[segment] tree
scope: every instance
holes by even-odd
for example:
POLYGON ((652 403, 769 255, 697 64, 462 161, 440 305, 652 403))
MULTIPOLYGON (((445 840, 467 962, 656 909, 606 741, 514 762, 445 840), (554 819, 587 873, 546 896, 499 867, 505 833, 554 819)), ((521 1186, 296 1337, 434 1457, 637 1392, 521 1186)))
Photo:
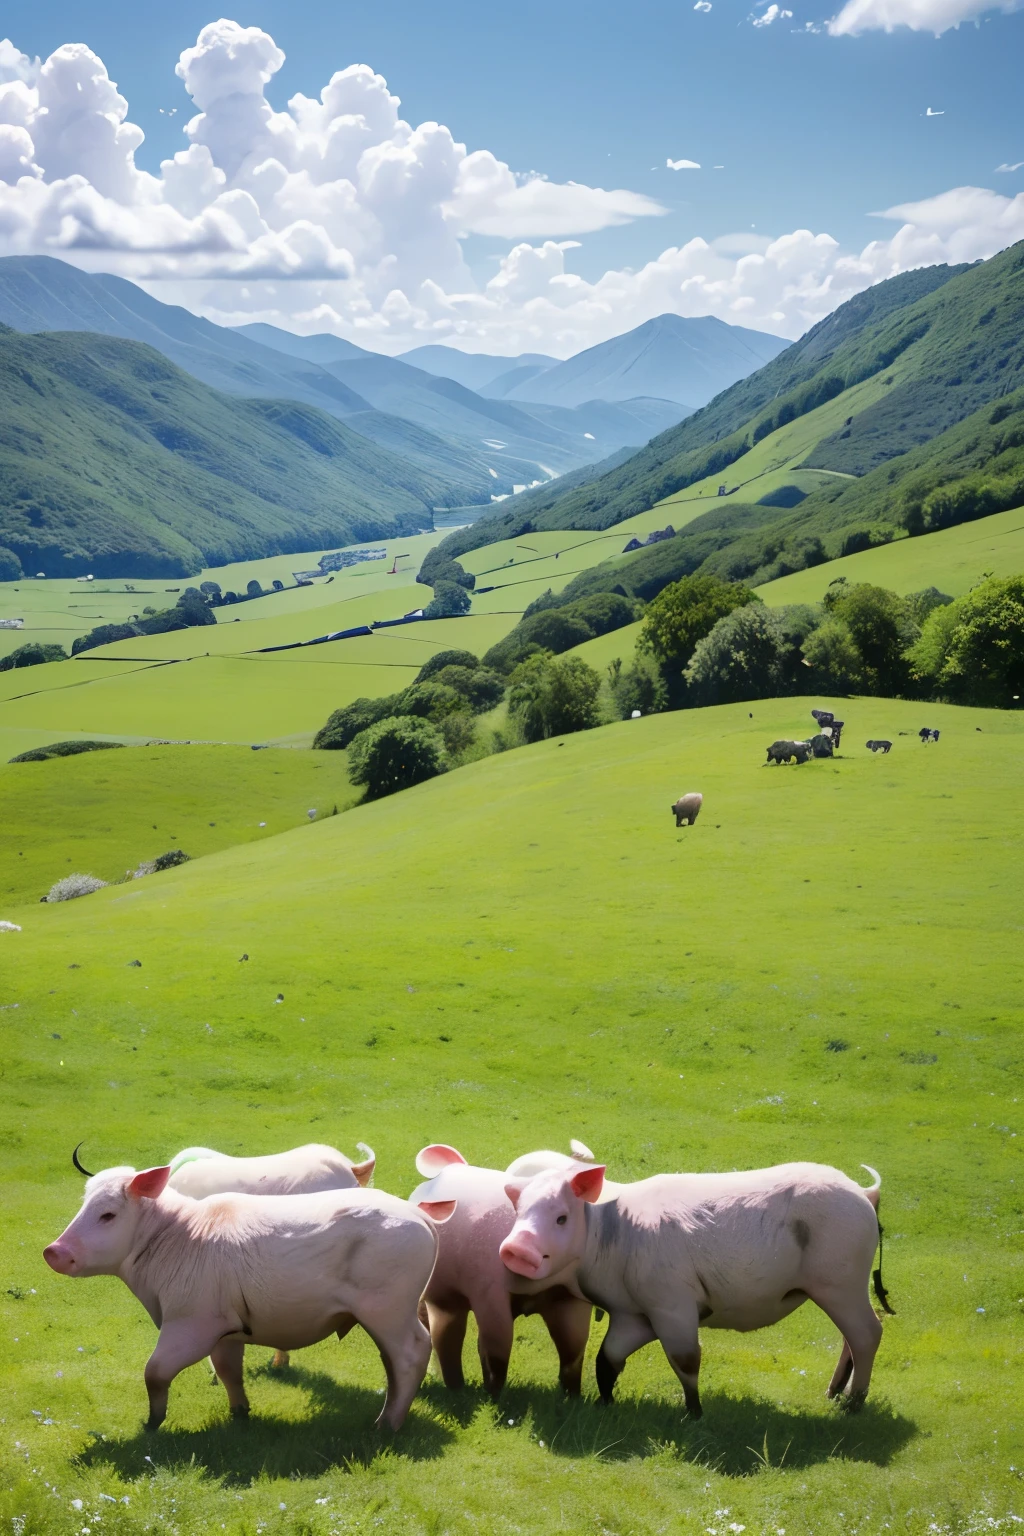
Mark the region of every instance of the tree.
POLYGON ((667 708, 668 691, 657 665, 649 655, 639 655, 628 669, 623 669, 619 658, 609 667, 609 684, 616 712, 620 719, 629 719, 636 709, 643 715, 661 712, 667 708))
POLYGON ((434 586, 434 597, 424 610, 424 617, 429 619, 458 616, 469 612, 471 605, 470 597, 464 587, 454 582, 441 580, 434 586))
POLYGON ((827 612, 846 626, 858 653, 864 688, 873 694, 904 695, 910 690, 911 676, 905 653, 921 633, 911 606, 906 599, 886 589, 866 583, 830 589, 824 600, 827 612))
POLYGON ((512 674, 509 696, 509 713, 527 743, 593 727, 599 723, 598 698, 600 687, 600 676, 579 657, 569 656, 554 658, 548 653, 537 653, 520 664, 512 674))
POLYGON ((472 669, 460 666, 449 665, 434 673, 431 680, 458 691, 475 713, 482 713, 495 707, 504 695, 506 685, 505 680, 489 668, 479 667, 472 669))
POLYGON ((376 699, 361 697, 333 712, 314 739, 313 745, 314 749, 345 750, 356 736, 381 720, 398 712, 395 707, 399 694, 376 699))
POLYGON ((449 765, 443 739, 436 726, 429 721, 418 717, 390 717, 380 721, 355 737, 349 747, 349 774, 353 783, 366 787, 366 799, 376 799, 409 787, 444 772, 449 765))
POLYGON ((941 693, 954 701, 1008 709, 1024 692, 1024 575, 1005 578, 990 578, 950 605, 935 609, 926 622, 918 641, 910 650, 909 659, 917 676, 930 681, 941 693))
POLYGON ((725 582, 714 576, 692 575, 670 584, 655 597, 646 610, 637 643, 637 652, 651 654, 659 665, 671 693, 677 696, 681 691, 682 673, 693 655, 698 642, 711 633, 718 621, 736 609, 759 600, 751 590, 739 583, 725 582))
POLYGON ((415 683, 425 682, 443 669, 450 666, 472 670, 480 667, 480 661, 473 653, 458 649, 448 649, 437 652, 424 663, 414 680, 415 683))
POLYGON ((809 680, 815 688, 828 692, 846 693, 858 690, 863 684, 863 673, 860 655, 847 625, 839 619, 829 618, 809 634, 803 646, 803 654, 810 668, 809 680))
POLYGON ((438 723, 447 716, 459 712, 469 713, 468 702, 461 692, 439 681, 436 677, 425 683, 414 684, 393 698, 394 709, 390 712, 397 716, 417 716, 438 723))
POLYGON ((15 553, 4 546, 0 546, 0 581, 9 581, 20 580, 24 574, 20 559, 15 553))
POLYGON ((720 618, 709 633, 697 643, 684 675, 695 704, 716 704, 774 696, 784 690, 786 682, 785 664, 789 649, 784 621, 780 614, 757 600, 720 618))

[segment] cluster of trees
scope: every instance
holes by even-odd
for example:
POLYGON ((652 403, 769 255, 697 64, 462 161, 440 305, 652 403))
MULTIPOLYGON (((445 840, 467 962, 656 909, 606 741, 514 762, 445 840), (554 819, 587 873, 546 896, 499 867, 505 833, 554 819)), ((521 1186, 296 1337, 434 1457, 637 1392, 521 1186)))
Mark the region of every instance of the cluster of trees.
POLYGON ((466 571, 459 561, 435 548, 427 553, 417 576, 417 582, 432 587, 434 597, 424 610, 425 618, 438 618, 459 616, 468 612, 471 605, 469 594, 475 587, 476 579, 474 575, 466 571))
POLYGON ((151 608, 144 608, 142 615, 127 622, 100 625, 84 636, 78 637, 72 644, 72 654, 77 655, 90 649, 143 635, 158 634, 185 628, 215 624, 216 619, 209 601, 198 588, 189 587, 178 599, 174 607, 158 611, 151 608))
POLYGON ((535 652, 519 664, 512 673, 509 690, 509 727, 514 742, 530 743, 591 728, 602 722, 599 701, 601 682, 599 674, 578 656, 553 656, 550 652, 535 652))
POLYGON ((488 651, 484 659, 486 664, 501 673, 510 674, 522 662, 535 653, 546 652, 558 655, 586 641, 632 623, 639 616, 642 604, 620 592, 600 592, 565 605, 560 605, 550 592, 529 606, 519 624, 506 636, 488 651))
POLYGON ((505 695, 506 682, 469 651, 453 649, 439 652, 429 659, 406 690, 379 699, 362 697, 333 712, 312 743, 316 749, 349 750, 350 776, 366 788, 370 799, 432 776, 464 758, 476 740, 476 717, 496 706, 505 695))
POLYGON ((989 579, 956 601, 933 587, 905 596, 868 583, 850 584, 842 577, 831 584, 822 603, 770 609, 741 583, 725 583, 712 576, 692 576, 665 588, 646 610, 633 666, 613 666, 609 679, 617 713, 740 701, 806 691, 934 698, 1007 708, 1024 692, 1024 577, 989 579))
POLYGON ((0 659, 0 671, 10 670, 68 659, 67 652, 58 644, 35 642, 29 642, 0 659))

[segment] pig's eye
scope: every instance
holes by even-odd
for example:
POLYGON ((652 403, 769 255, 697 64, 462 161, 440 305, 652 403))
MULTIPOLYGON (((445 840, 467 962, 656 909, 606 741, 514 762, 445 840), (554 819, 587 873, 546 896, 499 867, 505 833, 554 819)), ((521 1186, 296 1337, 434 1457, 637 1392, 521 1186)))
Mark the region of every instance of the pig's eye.
POLYGON ((556 1224, 560 1226, 564 1226, 567 1222, 567 1217, 564 1213, 556 1219, 556 1224))
POLYGON ((105 1223, 113 1221, 115 1217, 114 1213, 109 1212, 101 1214, 98 1221, 105 1223))

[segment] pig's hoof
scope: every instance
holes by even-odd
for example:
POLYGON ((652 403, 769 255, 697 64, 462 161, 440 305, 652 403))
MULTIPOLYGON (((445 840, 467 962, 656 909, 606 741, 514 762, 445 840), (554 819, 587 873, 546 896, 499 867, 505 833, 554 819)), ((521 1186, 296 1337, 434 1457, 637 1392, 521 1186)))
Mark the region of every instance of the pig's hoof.
POLYGON ((247 1402, 246 1404, 238 1405, 233 1406, 230 1411, 233 1420, 247 1420, 250 1415, 250 1408, 247 1402))
POLYGON ((840 1408, 847 1413, 858 1413, 863 1406, 866 1395, 863 1391, 842 1396, 838 1400, 840 1408))
POLYGON ((163 1422, 163 1418, 155 1418, 151 1415, 145 1422, 143 1427, 146 1432, 154 1432, 158 1430, 163 1422))

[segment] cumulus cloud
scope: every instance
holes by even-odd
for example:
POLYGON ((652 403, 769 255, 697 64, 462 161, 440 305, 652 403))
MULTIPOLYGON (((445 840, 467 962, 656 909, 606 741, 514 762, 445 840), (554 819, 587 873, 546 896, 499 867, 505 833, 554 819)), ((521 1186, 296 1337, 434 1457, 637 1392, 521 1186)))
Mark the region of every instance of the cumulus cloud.
POLYGON ((841 10, 828 24, 828 32, 834 36, 853 36, 869 30, 881 30, 891 32, 900 27, 933 33, 937 36, 965 21, 976 21, 985 14, 1000 10, 1010 12, 1018 9, 1024 0, 942 0, 847 0, 841 10))
MULTIPOLYGON (((326 330, 388 352, 431 340, 508 353, 533 349, 565 356, 667 311, 720 319, 796 337, 856 291, 905 269, 937 262, 976 260, 1024 237, 1024 200, 969 186, 880 213, 898 227, 858 253, 843 250, 827 233, 800 229, 775 238, 751 233, 673 245, 637 270, 612 270, 591 281, 570 270, 577 236, 665 210, 643 194, 517 174, 485 148, 470 152, 439 122, 407 123, 385 79, 363 64, 334 73, 318 96, 294 95, 283 112, 273 109, 265 92, 284 59, 274 40, 260 29, 222 21, 206 26, 178 63, 178 73, 194 104, 180 148, 151 175, 134 164, 142 132, 129 120, 127 103, 98 57, 83 44, 66 45, 41 62, 0 44, 0 254, 42 252, 138 280, 154 295, 232 325, 261 319, 305 333, 326 330), (462 253, 465 235, 499 237, 508 243, 488 281, 476 281, 462 253)), ((672 169, 697 169, 696 162, 667 161, 672 169)))
POLYGON ((694 11, 706 14, 712 10, 712 5, 709 0, 697 0, 693 7, 694 11))
POLYGON ((697 170, 701 168, 699 163, 688 159, 683 159, 673 160, 669 157, 666 161, 666 167, 674 171, 687 170, 697 170))
POLYGON ((776 20, 792 18, 793 14, 791 10, 781 8, 777 3, 771 3, 760 17, 752 17, 752 24, 756 27, 766 27, 772 25, 776 20))

